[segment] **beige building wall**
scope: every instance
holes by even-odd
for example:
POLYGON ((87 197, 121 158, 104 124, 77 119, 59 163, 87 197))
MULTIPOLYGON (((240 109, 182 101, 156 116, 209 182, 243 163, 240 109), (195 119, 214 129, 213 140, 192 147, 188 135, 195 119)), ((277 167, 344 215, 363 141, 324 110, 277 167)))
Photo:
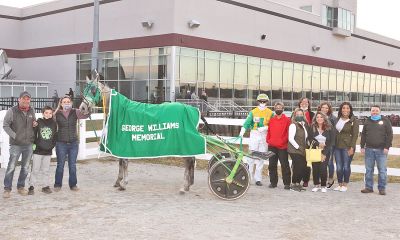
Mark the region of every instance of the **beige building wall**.
MULTIPOLYGON (((261 11, 271 11, 315 24, 322 24, 320 10, 311 13, 297 8, 297 5, 312 3, 321 7, 319 2, 329 4, 337 4, 344 8, 356 8, 356 1, 345 1, 329 0, 311 1, 303 0, 294 5, 288 0, 261 1, 257 0, 236 0, 241 4, 258 8, 261 12, 215 0, 123 0, 100 5, 100 41, 160 35, 174 33, 228 42, 334 60, 393 70, 400 71, 400 42, 358 29, 355 30, 355 34, 372 39, 397 46, 396 48, 354 37, 341 37, 333 35, 331 30, 267 14, 261 11), (189 20, 196 20, 200 22, 200 27, 192 29, 187 26, 189 20), (153 21, 154 25, 152 29, 142 28, 141 21, 153 21), (312 51, 312 45, 320 46, 320 50, 316 52, 312 51), (388 61, 396 62, 394 66, 388 67, 388 61), (266 34, 266 40, 261 40, 261 34, 266 34), (362 61, 363 55, 367 57, 362 61)), ((19 50, 26 50, 92 42, 92 25, 93 7, 89 7, 40 17, 29 18, 31 16, 83 4, 91 3, 91 0, 62 0, 42 5, 20 9, 0 7, 0 14, 28 19, 19 20, 0 18, 0 27, 2 34, 0 41, 0 48, 19 50)), ((57 56, 11 59, 15 75, 19 78, 44 81, 50 81, 60 87, 59 91, 63 92, 67 87, 74 86, 76 78, 75 62, 76 54, 57 56)))

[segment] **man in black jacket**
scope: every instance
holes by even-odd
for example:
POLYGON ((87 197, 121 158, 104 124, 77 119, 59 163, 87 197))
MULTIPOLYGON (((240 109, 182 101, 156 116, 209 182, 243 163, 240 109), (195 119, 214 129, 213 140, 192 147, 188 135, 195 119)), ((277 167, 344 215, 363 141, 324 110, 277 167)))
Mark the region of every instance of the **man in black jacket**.
POLYGON ((365 165, 366 169, 365 180, 365 189, 361 190, 362 193, 373 193, 373 175, 375 162, 377 163, 378 173, 378 189, 380 195, 386 195, 387 168, 386 163, 389 149, 392 145, 393 135, 392 127, 389 119, 380 115, 380 106, 371 106, 371 116, 365 121, 361 137, 361 153, 365 155, 365 165))
POLYGON ((18 193, 22 195, 26 195, 29 193, 25 188, 25 181, 28 174, 29 164, 33 151, 32 146, 34 139, 34 132, 33 127, 37 124, 36 121, 34 109, 30 105, 31 95, 25 91, 20 94, 18 101, 18 105, 8 109, 4 119, 3 128, 10 137, 10 157, 4 180, 4 191, 3 198, 9 198, 12 187, 13 178, 16 164, 20 156, 22 155, 21 162, 21 168, 17 185, 18 193))

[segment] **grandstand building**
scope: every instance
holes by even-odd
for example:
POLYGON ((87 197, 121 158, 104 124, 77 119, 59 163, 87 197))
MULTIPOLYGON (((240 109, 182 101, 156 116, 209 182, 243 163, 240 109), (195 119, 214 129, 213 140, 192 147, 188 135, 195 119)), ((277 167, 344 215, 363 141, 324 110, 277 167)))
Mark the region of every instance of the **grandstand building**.
MULTIPOLYGON (((106 83, 131 99, 149 101, 174 101, 179 98, 184 98, 187 91, 195 92, 199 96, 204 89, 210 100, 230 100, 240 105, 253 105, 256 97, 260 92, 267 93, 273 101, 283 101, 292 107, 301 96, 311 98, 314 106, 325 99, 336 105, 343 101, 351 101, 356 108, 378 104, 389 110, 400 109, 400 41, 375 34, 357 28, 357 0, 351 0, 201 0, 102 0, 100 7, 100 73, 106 83)), ((0 48, 5 49, 10 59, 9 63, 14 69, 13 74, 19 79, 49 82, 49 93, 55 89, 62 93, 67 92, 70 87, 75 87, 77 93, 83 89, 86 75, 90 73, 93 32, 93 0, 60 0, 22 9, 0 6, 0 48)), ((1 92, 0 96, 13 94, 9 92, 1 92)))

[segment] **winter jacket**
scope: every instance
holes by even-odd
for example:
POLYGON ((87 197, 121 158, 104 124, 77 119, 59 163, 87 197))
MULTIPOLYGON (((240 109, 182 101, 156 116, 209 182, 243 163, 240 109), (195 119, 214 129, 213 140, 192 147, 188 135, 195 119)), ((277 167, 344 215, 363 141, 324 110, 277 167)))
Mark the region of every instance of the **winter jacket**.
MULTIPOLYGON (((322 134, 326 139, 325 143, 325 147, 322 150, 322 154, 325 155, 329 152, 332 145, 332 129, 328 129, 330 130, 325 130, 322 134)), ((313 148, 315 145, 315 147, 319 145, 318 141, 314 138, 319 135, 319 133, 318 129, 314 126, 310 128, 310 135, 308 141, 310 142, 314 141, 313 148)))
POLYGON ((336 130, 336 125, 340 118, 338 117, 335 123, 334 128, 334 129, 336 133, 336 141, 335 146, 336 148, 347 149, 351 147, 355 148, 356 144, 356 141, 358 137, 359 133, 359 124, 357 119, 353 116, 352 116, 349 121, 345 123, 343 128, 340 132, 336 130))
POLYGON ((301 123, 292 123, 289 127, 289 132, 291 131, 290 128, 295 128, 295 132, 294 139, 293 139, 297 145, 298 146, 293 145, 289 135, 288 152, 288 153, 293 154, 297 154, 301 155, 305 157, 305 150, 307 147, 307 141, 309 129, 307 123, 304 123, 304 128, 301 123))
POLYGON ((291 121, 286 115, 282 114, 280 119, 276 116, 275 116, 270 120, 269 125, 267 136, 267 142, 269 146, 274 147, 280 149, 287 149, 288 145, 288 130, 291 123, 291 121))
POLYGON ((392 145, 393 136, 393 132, 390 120, 387 118, 382 116, 381 120, 377 121, 372 120, 370 117, 365 121, 361 135, 361 142, 360 144, 361 148, 368 147, 366 148, 383 149, 389 149, 392 145))
POLYGON ((35 142, 36 147, 34 151, 34 154, 43 155, 52 155, 52 149, 54 148, 56 141, 57 124, 56 123, 53 118, 49 119, 46 119, 40 118, 37 120, 38 124, 35 128, 35 142))
POLYGON ((70 143, 76 141, 77 141, 77 122, 78 118, 76 114, 76 110, 75 109, 71 109, 69 113, 67 119, 61 111, 56 112, 56 120, 58 127, 57 137, 57 141, 66 143, 70 143))
POLYGON ((28 145, 33 144, 34 140, 34 136, 33 123, 36 119, 34 110, 32 107, 26 112, 21 111, 17 105, 7 110, 5 117, 4 116, 3 128, 10 137, 10 145, 28 145))
POLYGON ((332 126, 331 127, 331 146, 335 147, 336 136, 335 125, 337 121, 337 118, 332 114, 328 117, 330 122, 332 126))

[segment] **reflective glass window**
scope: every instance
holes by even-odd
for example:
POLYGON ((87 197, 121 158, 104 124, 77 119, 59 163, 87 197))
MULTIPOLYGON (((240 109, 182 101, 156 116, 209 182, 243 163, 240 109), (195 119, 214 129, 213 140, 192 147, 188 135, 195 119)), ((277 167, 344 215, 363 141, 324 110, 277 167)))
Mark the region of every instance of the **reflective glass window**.
POLYGON ((133 79, 134 75, 134 59, 133 57, 131 58, 121 58, 120 61, 120 74, 119 78, 120 80, 133 79))
POLYGON ((159 56, 155 56, 151 57, 150 74, 150 79, 154 80, 159 79, 166 79, 167 77, 167 56, 163 56, 161 55, 159 56))
POLYGON ((205 81, 208 82, 218 83, 219 81, 219 60, 205 58, 205 81))
POLYGON ((234 83, 237 84, 247 84, 248 71, 247 58, 248 57, 237 55, 235 57, 235 63, 234 72, 235 70, 234 77, 234 83))
MULTIPOLYGON (((137 80, 147 80, 149 77, 149 57, 147 56, 141 56, 139 57, 135 57, 134 64, 134 79, 137 80)), ((136 51, 135 52, 136 54, 136 51)))
POLYGON ((184 82, 196 82, 197 76, 197 58, 194 57, 180 56, 180 66, 181 64, 180 71, 180 80, 184 82))

